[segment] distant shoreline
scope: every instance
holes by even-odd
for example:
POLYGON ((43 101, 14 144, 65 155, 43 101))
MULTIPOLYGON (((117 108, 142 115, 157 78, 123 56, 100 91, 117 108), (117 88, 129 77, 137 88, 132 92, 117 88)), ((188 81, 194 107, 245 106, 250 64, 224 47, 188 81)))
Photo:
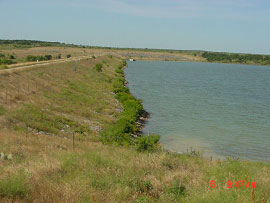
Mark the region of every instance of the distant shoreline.
POLYGON ((0 40, 0 65, 3 64, 12 67, 12 64, 20 65, 27 62, 27 56, 38 56, 50 53, 51 59, 59 59, 59 55, 63 59, 69 55, 73 57, 90 56, 90 55, 97 56, 107 55, 118 56, 124 59, 134 58, 135 60, 160 61, 176 61, 199 62, 215 63, 234 64, 249 65, 270 66, 270 55, 260 54, 235 53, 223 52, 215 52, 199 50, 181 50, 159 49, 135 48, 100 47, 96 46, 88 46, 68 44, 56 42, 48 42, 28 40, 0 40))
POLYGON ((173 59, 169 60, 165 60, 161 58, 144 59, 136 59, 135 57, 136 61, 156 61, 173 62, 188 62, 203 63, 220 64, 228 64, 239 65, 256 66, 261 66, 270 67, 270 65, 266 65, 253 63, 233 63, 219 62, 217 61, 211 62, 203 60, 175 60, 173 59))

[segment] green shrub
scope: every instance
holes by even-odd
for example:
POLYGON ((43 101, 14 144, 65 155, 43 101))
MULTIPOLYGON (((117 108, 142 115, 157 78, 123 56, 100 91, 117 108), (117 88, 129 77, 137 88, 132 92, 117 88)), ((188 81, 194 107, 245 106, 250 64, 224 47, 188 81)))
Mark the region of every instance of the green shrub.
POLYGON ((119 119, 115 124, 111 126, 106 130, 101 133, 101 140, 104 144, 109 143, 113 143, 119 145, 127 145, 131 143, 131 132, 134 132, 135 128, 134 123, 133 123, 129 120, 125 118, 121 118, 123 119, 119 119))
POLYGON ((26 182, 26 177, 22 172, 18 173, 18 174, 2 180, 0 180, 0 197, 24 197, 28 194, 29 190, 29 188, 26 182))
POLYGON ((158 149, 159 147, 159 142, 160 136, 158 135, 151 135, 147 136, 144 136, 138 137, 136 141, 137 141, 137 150, 141 152, 146 151, 154 151, 158 149))
POLYGON ((117 79, 113 79, 113 87, 116 88, 121 88, 125 85, 123 85, 124 83, 124 79, 122 78, 115 78, 117 79))
POLYGON ((125 100, 127 101, 123 102, 124 110, 123 114, 127 117, 134 120, 134 121, 138 120, 138 119, 141 114, 143 110, 143 106, 142 105, 139 101, 135 100, 125 100))
POLYGON ((67 54, 67 56, 65 57, 70 58, 71 56, 71 54, 67 54))
POLYGON ((52 55, 46 55, 44 56, 45 60, 51 60, 52 59, 52 55))
POLYGON ((11 59, 15 59, 15 56, 14 55, 10 55, 9 58, 11 59))
POLYGON ((26 59, 28 60, 26 61, 37 61, 38 60, 39 61, 43 61, 47 59, 43 56, 38 56, 28 55, 26 59))
POLYGON ((176 181, 172 183, 170 187, 168 187, 166 192, 170 194, 172 194, 176 196, 180 196, 185 195, 186 189, 184 186, 179 184, 179 181, 176 181))
POLYGON ((115 88, 113 91, 115 94, 123 92, 128 93, 129 93, 129 89, 125 87, 118 87, 120 88, 115 88))
POLYGON ((101 141, 105 144, 113 143, 119 145, 137 145, 137 149, 140 151, 145 151, 147 150, 152 151, 158 148, 159 136, 157 135, 152 135, 148 137, 143 136, 138 138, 133 138, 131 135, 136 133, 138 131, 136 123, 140 116, 143 111, 143 107, 140 100, 136 99, 135 97, 131 95, 128 88, 124 86, 124 82, 125 82, 123 69, 126 64, 125 60, 116 68, 116 72, 119 76, 113 80, 113 85, 115 97, 120 102, 123 107, 123 112, 122 112, 119 120, 115 124, 108 127, 108 128, 101 132, 100 137, 101 135, 101 141))
POLYGON ((122 67, 124 67, 128 64, 127 63, 124 59, 124 61, 122 61, 122 67))
POLYGON ((98 72, 102 72, 103 65, 99 63, 100 64, 95 64, 97 65, 93 68, 98 72))
POLYGON ((121 69, 116 69, 116 73, 120 74, 124 74, 124 71, 121 69))
POLYGON ((9 65, 14 63, 12 60, 4 58, 3 58, 1 59, 0 60, 0 66, 1 64, 5 64, 9 65))
POLYGON ((27 61, 36 61, 36 60, 35 56, 31 55, 28 55, 26 58, 27 61))

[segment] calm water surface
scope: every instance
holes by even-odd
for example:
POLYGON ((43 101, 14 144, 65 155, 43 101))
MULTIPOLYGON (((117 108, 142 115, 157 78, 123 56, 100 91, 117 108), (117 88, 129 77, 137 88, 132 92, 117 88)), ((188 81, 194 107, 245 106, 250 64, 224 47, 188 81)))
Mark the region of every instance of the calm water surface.
POLYGON ((184 152, 188 149, 193 148, 204 152, 205 156, 212 156, 222 158, 230 156, 253 160, 270 160, 270 67, 260 66, 252 66, 225 64, 180 62, 155 62, 138 61, 134 62, 128 62, 128 67, 125 71, 130 90, 136 97, 143 100, 144 108, 152 115, 143 130, 145 132, 157 133, 161 135, 161 142, 165 148, 173 151, 184 152))

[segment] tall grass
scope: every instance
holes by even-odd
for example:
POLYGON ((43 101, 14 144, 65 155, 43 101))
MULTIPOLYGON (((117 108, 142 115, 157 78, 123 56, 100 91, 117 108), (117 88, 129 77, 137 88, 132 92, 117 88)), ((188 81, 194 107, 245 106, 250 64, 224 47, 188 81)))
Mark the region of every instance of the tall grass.
POLYGON ((5 64, 0 64, 0 70, 7 69, 8 69, 8 66, 5 64))
POLYGON ((4 107, 0 105, 0 116, 5 114, 6 111, 4 107))
POLYGON ((22 198, 26 196, 29 192, 29 186, 28 186, 26 177, 24 173, 20 171, 18 174, 16 174, 10 177, 0 180, 0 197, 18 197, 22 198))

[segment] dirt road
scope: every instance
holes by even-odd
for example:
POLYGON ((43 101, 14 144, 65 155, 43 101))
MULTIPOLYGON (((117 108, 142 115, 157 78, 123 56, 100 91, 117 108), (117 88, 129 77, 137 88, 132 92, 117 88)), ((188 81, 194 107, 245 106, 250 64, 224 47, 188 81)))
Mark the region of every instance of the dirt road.
POLYGON ((38 66, 43 66, 53 64, 67 62, 71 61, 75 61, 88 58, 92 58, 92 56, 82 56, 80 57, 74 57, 66 59, 60 59, 47 61, 35 62, 27 63, 15 64, 11 66, 7 69, 0 70, 0 74, 7 73, 11 73, 15 71, 20 71, 28 68, 32 68, 38 66))

